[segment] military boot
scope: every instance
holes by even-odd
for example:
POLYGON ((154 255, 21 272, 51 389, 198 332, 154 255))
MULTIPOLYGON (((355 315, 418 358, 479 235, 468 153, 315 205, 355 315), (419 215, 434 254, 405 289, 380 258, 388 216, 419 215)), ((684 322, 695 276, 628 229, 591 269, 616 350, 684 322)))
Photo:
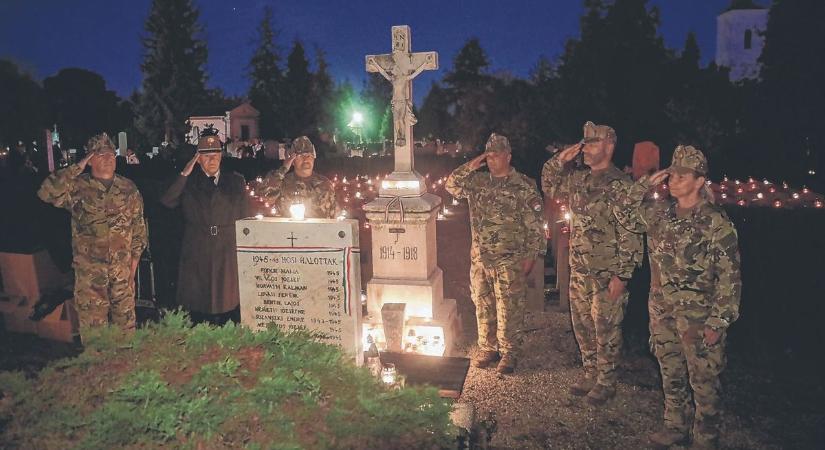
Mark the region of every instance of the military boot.
POLYGON ((616 392, 615 386, 608 386, 597 383, 593 389, 586 395, 586 399, 587 403, 593 406, 600 406, 604 404, 609 400, 615 396, 616 392))
POLYGON ((497 351, 479 351, 472 359, 471 363, 473 367, 484 368, 497 361, 501 358, 497 351))
POLYGON ((569 389, 569 393, 576 396, 585 396, 595 387, 596 383, 595 379, 593 377, 585 376, 584 378, 571 385, 569 389))
POLYGON ((501 374, 510 374, 514 372, 516 365, 516 360, 514 356, 508 353, 503 355, 497 366, 497 372, 501 374))
POLYGON ((687 442, 687 434, 679 431, 668 428, 663 428, 661 430, 649 435, 648 438, 651 444, 652 444, 657 448, 668 448, 675 445, 685 445, 687 442))

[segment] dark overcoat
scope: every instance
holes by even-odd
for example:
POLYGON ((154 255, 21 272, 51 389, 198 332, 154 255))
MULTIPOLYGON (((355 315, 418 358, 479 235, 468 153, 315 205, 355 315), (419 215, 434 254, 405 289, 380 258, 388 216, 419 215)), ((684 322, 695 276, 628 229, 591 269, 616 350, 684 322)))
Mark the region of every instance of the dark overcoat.
POLYGON ((184 220, 184 230, 179 268, 177 292, 177 303, 189 311, 212 314, 220 314, 231 310, 239 305, 238 275, 235 230, 235 221, 249 216, 249 204, 244 178, 235 172, 222 170, 216 187, 200 168, 196 167, 189 176, 179 175, 161 198, 161 203, 170 208, 181 206, 184 220))

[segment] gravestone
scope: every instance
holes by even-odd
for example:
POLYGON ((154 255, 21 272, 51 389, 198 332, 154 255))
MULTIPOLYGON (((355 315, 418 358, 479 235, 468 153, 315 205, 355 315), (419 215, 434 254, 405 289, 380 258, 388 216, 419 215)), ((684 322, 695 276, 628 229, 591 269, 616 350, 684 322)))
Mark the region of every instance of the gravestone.
POLYGON ((236 232, 241 324, 255 330, 262 330, 272 325, 286 331, 304 330, 319 333, 319 341, 342 347, 360 365, 363 359, 363 347, 361 343, 362 315, 360 304, 360 252, 357 220, 351 220, 262 218, 264 219, 243 219, 236 222, 236 232))
POLYGON ((127 154, 128 143, 127 138, 127 132, 118 132, 118 143, 117 156, 126 156, 127 154))
MULTIPOLYGON (((459 324, 455 300, 443 298, 443 273, 437 265, 436 238, 436 217, 442 201, 439 196, 426 192, 427 187, 423 177, 414 170, 413 126, 416 122, 412 109, 412 79, 425 70, 438 69, 438 56, 436 52, 411 53, 410 30, 408 26, 393 26, 392 31, 392 54, 366 55, 366 71, 379 73, 393 84, 392 106, 394 129, 394 170, 380 185, 378 198, 364 206, 372 236, 372 250, 373 278, 368 282, 367 295, 368 316, 365 320, 365 332, 372 340, 381 335, 382 308, 385 303, 405 303, 404 336, 420 340, 423 333, 445 348, 443 353, 449 353, 459 324)), ((405 342, 405 351, 416 348, 414 343, 405 342)), ((429 351, 435 348, 428 345, 429 351)))

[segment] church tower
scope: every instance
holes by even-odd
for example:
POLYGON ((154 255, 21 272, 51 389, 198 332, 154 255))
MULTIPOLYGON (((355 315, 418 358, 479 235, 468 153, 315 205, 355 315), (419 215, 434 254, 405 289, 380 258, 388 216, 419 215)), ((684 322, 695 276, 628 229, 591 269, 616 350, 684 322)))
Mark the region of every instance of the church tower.
POLYGON ((730 6, 717 17, 717 36, 716 65, 730 68, 730 81, 738 81, 744 79, 756 79, 759 75, 760 67, 758 60, 764 47, 764 38, 763 34, 767 26, 769 10, 756 4, 751 0, 733 0, 730 6))

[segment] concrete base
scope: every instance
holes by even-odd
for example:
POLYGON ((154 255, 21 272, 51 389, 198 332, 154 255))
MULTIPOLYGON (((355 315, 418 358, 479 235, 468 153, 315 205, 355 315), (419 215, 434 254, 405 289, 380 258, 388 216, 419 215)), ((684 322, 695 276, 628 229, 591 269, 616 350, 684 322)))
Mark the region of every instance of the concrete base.
MULTIPOLYGON (((445 352, 443 356, 452 356, 455 351, 456 343, 456 339, 462 334, 463 330, 457 308, 457 304, 455 299, 444 299, 434 313, 436 317, 419 317, 409 316, 405 322, 404 326, 426 326, 441 327, 444 333, 445 352)), ((382 327, 380 311, 377 315, 371 314, 363 318, 365 328, 373 326, 382 327)))
POLYGON ((382 307, 386 303, 406 303, 406 316, 411 317, 433 317, 438 304, 443 303, 443 271, 437 267, 427 280, 409 280, 378 278, 374 278, 367 283, 368 314, 374 316, 380 316, 382 307))

